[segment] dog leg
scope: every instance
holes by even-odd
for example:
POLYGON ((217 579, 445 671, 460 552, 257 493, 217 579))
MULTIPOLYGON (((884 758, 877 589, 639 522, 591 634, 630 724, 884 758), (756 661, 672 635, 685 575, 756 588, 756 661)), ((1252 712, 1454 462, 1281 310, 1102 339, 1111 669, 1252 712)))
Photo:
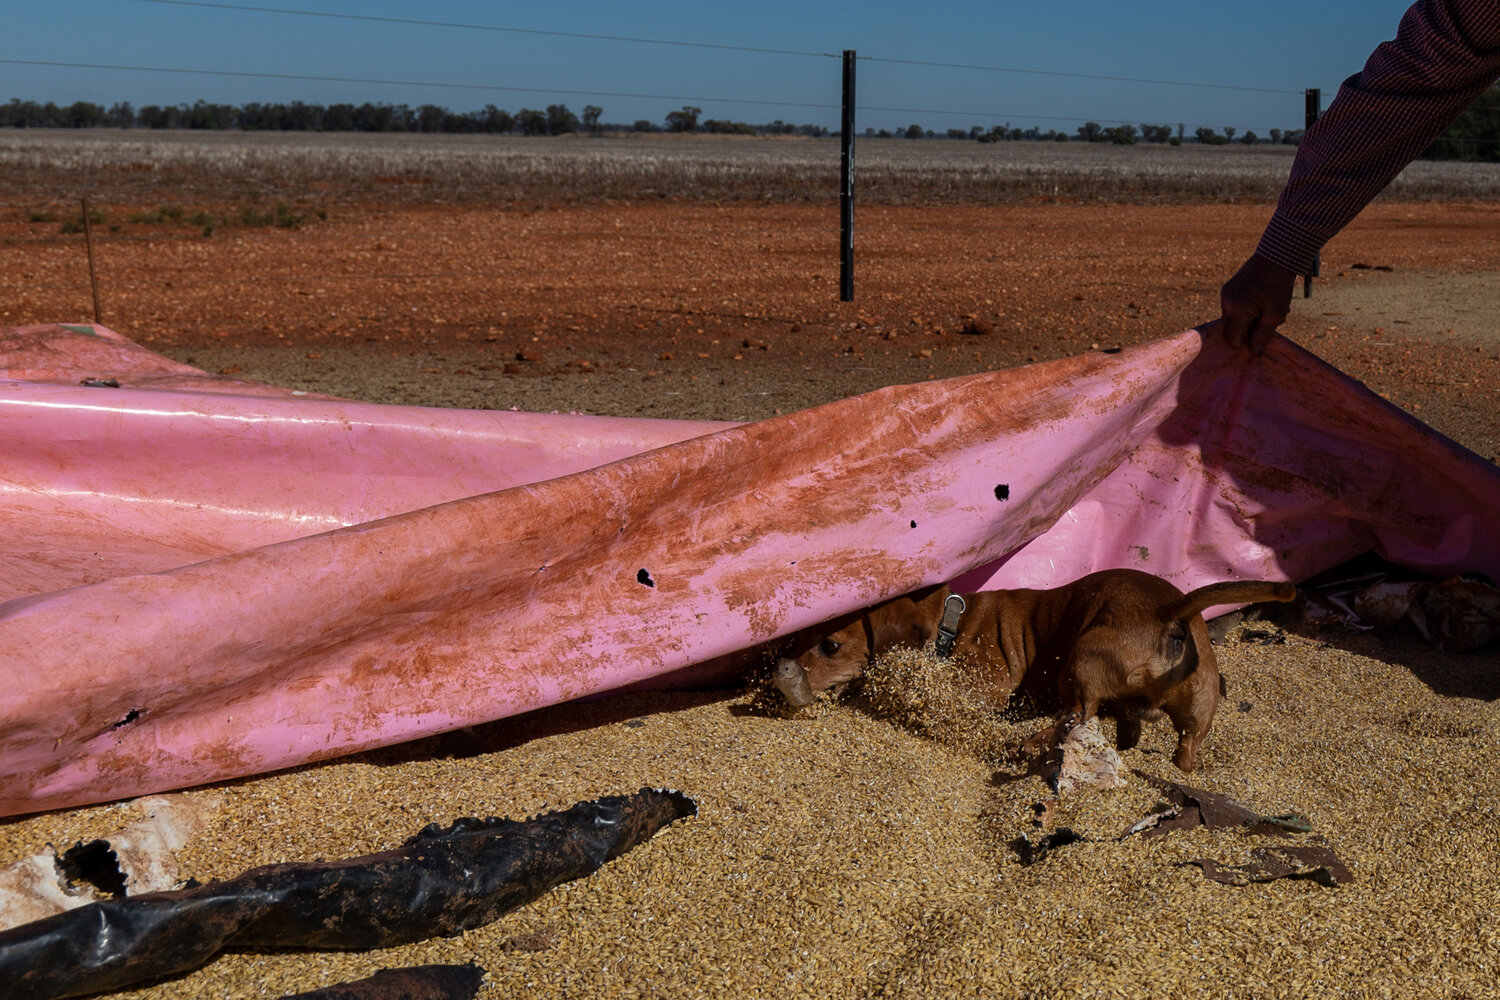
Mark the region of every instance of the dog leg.
POLYGON ((1059 744, 1073 728, 1086 722, 1092 715, 1084 715, 1082 710, 1076 709, 1061 714, 1049 725, 1011 746, 1010 753, 1013 760, 1020 761, 1030 760, 1048 752, 1059 744))
POLYGON ((1195 770, 1197 753, 1202 742, 1209 730, 1212 719, 1212 711, 1205 713, 1194 711, 1192 707, 1185 708, 1170 705, 1164 706, 1178 736, 1178 743, 1173 760, 1177 768, 1185 773, 1195 770))
POLYGON ((1039 756, 1056 743, 1065 729, 1061 720, 1055 720, 1052 724, 1021 740, 1011 744, 1008 750, 1011 759, 1018 762, 1031 760, 1039 756))
POLYGON ((1084 679, 1090 676, 1091 658, 1086 651, 1082 657, 1075 648, 1075 656, 1058 677, 1058 689, 1061 702, 1065 708, 1053 723, 1022 741, 1011 752, 1022 760, 1044 753, 1058 745, 1073 728, 1086 723, 1098 714, 1101 699, 1089 689, 1084 679))
POLYGON ((1030 759, 1040 755, 1055 746, 1072 727, 1086 721, 1087 716, 1083 714, 1085 708, 1079 696, 1078 686, 1071 670, 1065 670, 1058 676, 1058 687, 1061 703, 1065 708, 1052 723, 1011 747, 1012 758, 1019 760, 1030 759))
POLYGON ((1195 769, 1197 750, 1207 732, 1192 733, 1179 731, 1179 742, 1175 752, 1173 760, 1176 767, 1185 773, 1189 773, 1195 769))

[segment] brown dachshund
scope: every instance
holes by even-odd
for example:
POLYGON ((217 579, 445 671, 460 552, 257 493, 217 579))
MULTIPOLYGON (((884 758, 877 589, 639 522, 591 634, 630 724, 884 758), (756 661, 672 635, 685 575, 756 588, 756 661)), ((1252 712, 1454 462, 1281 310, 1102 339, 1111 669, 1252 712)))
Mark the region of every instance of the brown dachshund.
MULTIPOLYGON (((979 666, 980 696, 997 709, 1021 686, 1044 694, 1049 686, 1061 699, 1062 711, 1054 725, 1026 742, 1034 748, 1107 709, 1118 720, 1117 743, 1122 750, 1134 747, 1140 738, 1140 720, 1167 714, 1180 737, 1173 761, 1184 773, 1195 768, 1197 750, 1209 728, 1222 693, 1220 674, 1201 612, 1214 605, 1293 600, 1297 592, 1290 583, 1232 582, 1208 585, 1186 594, 1166 580, 1143 572, 1123 569, 1098 572, 1056 589, 982 592, 962 597, 967 606, 954 630, 953 653, 979 666)), ((921 647, 936 637, 951 590, 939 586, 800 632, 775 669, 775 684, 792 706, 801 708, 825 690, 841 691, 880 653, 900 645, 921 647)))

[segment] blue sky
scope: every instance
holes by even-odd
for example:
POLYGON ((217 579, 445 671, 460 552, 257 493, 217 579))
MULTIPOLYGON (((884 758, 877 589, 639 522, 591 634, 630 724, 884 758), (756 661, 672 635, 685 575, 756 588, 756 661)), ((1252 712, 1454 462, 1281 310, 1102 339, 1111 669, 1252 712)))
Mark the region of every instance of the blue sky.
POLYGON ((1001 123, 1073 131, 1081 121, 1155 123, 1258 131, 1302 126, 1304 87, 1322 87, 1325 107, 1343 78, 1358 70, 1374 45, 1392 36, 1408 0, 1278 0, 1249 4, 1076 0, 925 3, 766 0, 753 4, 577 2, 513 3, 464 0, 246 0, 249 6, 814 53, 784 54, 429 25, 384 23, 146 0, 51 0, 10 4, 0 42, 0 60, 347 78, 389 82, 351 82, 0 63, 0 100, 150 104, 268 101, 430 103, 465 111, 493 103, 503 108, 599 105, 605 122, 655 121, 685 103, 701 107, 705 118, 838 124, 840 60, 821 56, 852 48, 863 58, 858 67, 858 129, 903 127, 914 122, 935 130, 1001 123), (1025 73, 884 62, 879 59, 1031 70, 1025 73), (1193 84, 1139 83, 1099 76, 1193 84))

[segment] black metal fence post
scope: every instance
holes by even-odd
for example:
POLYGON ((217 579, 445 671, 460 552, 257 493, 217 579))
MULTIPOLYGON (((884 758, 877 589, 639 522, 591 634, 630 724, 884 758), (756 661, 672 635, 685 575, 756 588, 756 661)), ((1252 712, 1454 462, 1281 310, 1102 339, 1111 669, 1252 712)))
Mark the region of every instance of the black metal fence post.
POLYGON ((853 214, 854 192, 854 152, 855 50, 844 50, 842 61, 841 173, 840 192, 841 228, 840 301, 853 301, 853 214))
MULTIPOLYGON (((1310 130, 1318 119, 1321 111, 1320 104, 1320 88, 1310 88, 1305 91, 1305 127, 1310 130)), ((1303 298, 1310 298, 1312 294, 1313 279, 1320 274, 1321 253, 1315 255, 1309 273, 1303 276, 1303 298)))
POLYGON ((81 200, 86 249, 93 303, 93 319, 95 324, 102 325, 102 315, 95 259, 94 243, 92 237, 92 225, 90 215, 90 206, 88 197, 84 196, 81 200))

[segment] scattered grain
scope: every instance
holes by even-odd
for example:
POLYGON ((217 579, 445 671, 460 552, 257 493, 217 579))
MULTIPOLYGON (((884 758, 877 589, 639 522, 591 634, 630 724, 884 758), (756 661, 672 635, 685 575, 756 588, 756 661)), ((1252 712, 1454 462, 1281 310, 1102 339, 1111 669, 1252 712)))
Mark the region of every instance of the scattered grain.
MULTIPOLYGON (((1040 778, 994 767, 997 745, 1037 724, 974 712, 957 672, 914 657, 880 664, 860 700, 789 720, 754 708, 754 694, 638 694, 548 710, 484 727, 477 736, 502 750, 464 759, 444 759, 435 740, 231 785, 214 827, 182 851, 185 869, 201 879, 227 877, 255 864, 357 854, 394 846, 425 824, 467 814, 520 816, 651 783, 681 788, 698 799, 700 815, 492 925, 457 937, 365 954, 227 955, 185 978, 120 995, 139 998, 272 997, 424 962, 480 962, 490 973, 481 996, 1115 996, 1402 997, 1488 995, 1499 937, 1491 915, 1500 898, 1500 783, 1493 765, 1500 736, 1498 704, 1432 690, 1423 677, 1479 676, 1494 659, 1437 654, 1401 640, 1343 650, 1295 633, 1277 647, 1226 642, 1219 655, 1233 695, 1254 707, 1221 712, 1190 782, 1267 813, 1300 810, 1354 871, 1356 882, 1334 890, 1296 880, 1235 888, 1212 883, 1186 861, 1202 856, 1237 864, 1263 839, 1201 830, 1152 840, 1117 837, 1161 801, 1147 783, 1065 794, 1049 807, 1048 830, 1071 829, 1080 839, 1023 868, 1010 845, 1019 836, 1039 837, 1034 805, 1052 796, 1040 778)), ((102 834, 136 818, 120 806, 59 812, 0 824, 0 865, 40 849, 102 834)), ((1168 727, 1147 725, 1142 748, 1123 753, 1127 766, 1175 779, 1168 727)))

